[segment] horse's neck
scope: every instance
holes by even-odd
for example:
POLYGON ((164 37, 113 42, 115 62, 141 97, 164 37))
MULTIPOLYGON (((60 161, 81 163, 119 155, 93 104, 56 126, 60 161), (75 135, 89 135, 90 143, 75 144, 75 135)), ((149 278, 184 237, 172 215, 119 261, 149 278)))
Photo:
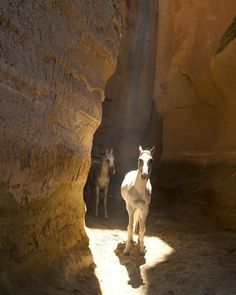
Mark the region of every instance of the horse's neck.
POLYGON ((143 179, 142 179, 140 170, 138 168, 137 171, 136 178, 134 182, 135 187, 139 193, 140 192, 141 192, 146 189, 147 180, 143 179))
POLYGON ((108 166, 105 159, 102 159, 101 164, 101 173, 100 171, 102 177, 106 176, 109 176, 108 170, 108 166))

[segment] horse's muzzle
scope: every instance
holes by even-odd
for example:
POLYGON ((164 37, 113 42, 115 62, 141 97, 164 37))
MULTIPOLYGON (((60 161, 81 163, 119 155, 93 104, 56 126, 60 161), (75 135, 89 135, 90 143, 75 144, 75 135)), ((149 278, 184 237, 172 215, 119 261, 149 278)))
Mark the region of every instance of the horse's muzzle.
POLYGON ((115 168, 111 168, 111 172, 113 176, 114 175, 116 171, 115 172, 115 168))
POLYGON ((149 174, 145 173, 143 173, 142 172, 141 177, 143 180, 148 180, 149 178, 149 174))

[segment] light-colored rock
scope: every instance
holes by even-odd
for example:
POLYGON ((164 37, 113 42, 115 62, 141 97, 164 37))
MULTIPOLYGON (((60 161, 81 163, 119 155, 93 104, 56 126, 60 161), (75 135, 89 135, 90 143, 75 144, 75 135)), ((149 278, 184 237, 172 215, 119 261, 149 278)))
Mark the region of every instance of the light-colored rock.
POLYGON ((236 162, 236 134, 235 75, 236 71, 235 62, 235 31, 235 24, 235 19, 236 3, 232 1, 160 1, 159 14, 158 54, 156 65, 155 101, 159 115, 163 118, 163 140, 162 168, 160 172, 160 183, 165 186, 173 186, 188 189, 189 191, 197 189, 205 192, 204 197, 208 204, 211 211, 216 215, 222 210, 232 217, 226 218, 220 218, 222 223, 227 227, 236 227, 236 217, 232 210, 236 206, 235 191, 235 176, 233 172, 236 162), (232 32, 227 33, 230 27, 232 32), (229 40, 225 41, 226 34, 229 40))
POLYGON ((167 159, 178 158, 195 158, 199 160, 212 157, 220 157, 226 151, 219 151, 218 146, 222 136, 221 126, 224 119, 226 106, 223 94, 216 86, 212 78, 211 69, 211 64, 214 58, 222 36, 232 21, 235 12, 236 4, 231 1, 219 2, 221 1, 203 1, 199 2, 187 1, 160 1, 159 35, 157 65, 156 102, 158 110, 163 114, 163 141, 165 144, 163 151, 163 158, 167 159))

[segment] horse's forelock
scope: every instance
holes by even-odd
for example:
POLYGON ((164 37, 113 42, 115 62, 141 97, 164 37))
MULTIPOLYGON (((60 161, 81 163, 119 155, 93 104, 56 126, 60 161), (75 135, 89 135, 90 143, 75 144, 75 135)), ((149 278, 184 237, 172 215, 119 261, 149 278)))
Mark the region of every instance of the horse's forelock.
POLYGON ((144 154, 146 154, 150 156, 151 159, 152 157, 152 155, 150 151, 148 150, 143 150, 140 154, 138 159, 141 159, 144 154))

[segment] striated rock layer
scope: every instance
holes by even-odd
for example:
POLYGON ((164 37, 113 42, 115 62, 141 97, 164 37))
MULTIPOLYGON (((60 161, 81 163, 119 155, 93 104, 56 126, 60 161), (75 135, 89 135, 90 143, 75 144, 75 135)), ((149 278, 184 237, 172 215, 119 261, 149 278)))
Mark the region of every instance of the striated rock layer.
POLYGON ((235 172, 236 164, 236 102, 235 96, 236 76, 236 65, 235 61, 236 47, 235 38, 236 34, 235 19, 236 3, 232 1, 187 1, 177 0, 175 1, 159 1, 159 16, 158 54, 156 68, 155 101, 158 112, 163 122, 163 149, 162 160, 159 177, 161 185, 167 187, 181 187, 191 191, 195 190, 201 192, 207 202, 208 210, 224 226, 228 228, 236 228, 236 215, 235 211, 236 203, 235 192, 236 176, 235 172))
POLYGON ((104 98, 104 86, 115 69, 121 36, 122 15, 125 11, 125 4, 121 1, 20 1, 1 1, 0 8, 1 35, 0 60, 0 114, 1 130, 0 143, 1 147, 0 160, 0 261, 0 271, 6 274, 0 277, 3 285, 8 283, 11 278, 17 278, 17 268, 11 268, 12 263, 18 263, 19 272, 23 272, 23 262, 28 265, 32 259, 44 261, 41 256, 45 254, 44 259, 60 257, 54 253, 65 254, 69 251, 78 255, 75 269, 91 265, 92 260, 87 247, 87 239, 84 229, 84 208, 82 192, 89 168, 93 135, 101 120, 101 103, 104 98), (82 255, 81 248, 85 250, 82 255))

